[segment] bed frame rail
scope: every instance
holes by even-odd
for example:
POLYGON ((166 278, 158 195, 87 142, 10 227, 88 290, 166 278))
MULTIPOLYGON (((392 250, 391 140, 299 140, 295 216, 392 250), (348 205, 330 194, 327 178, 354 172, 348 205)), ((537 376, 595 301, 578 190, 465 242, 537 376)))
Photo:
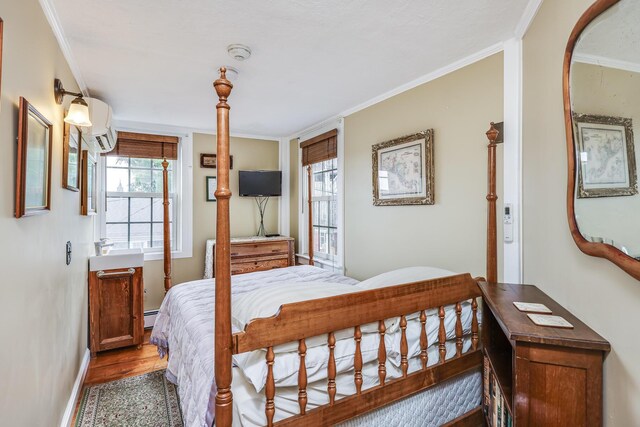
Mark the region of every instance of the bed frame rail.
POLYGON ((299 415, 280 421, 277 425, 330 425, 353 417, 412 394, 452 377, 480 367, 482 358, 479 349, 477 298, 481 294, 476 282, 467 274, 453 276, 337 296, 282 305, 278 313, 271 317, 252 320, 243 331, 233 334, 233 354, 266 348, 267 378, 265 388, 267 425, 272 427, 276 408, 274 401, 276 388, 273 371, 275 357, 274 346, 289 342, 298 342, 299 367, 298 374, 298 392, 299 415), (327 391, 330 403, 307 412, 307 378, 305 360, 307 338, 328 333, 327 344, 329 350, 327 391), (352 328, 355 343, 354 364, 354 381, 356 394, 336 401, 336 366, 334 350, 336 344, 335 331, 352 328), (363 364, 360 343, 362 338, 361 325, 377 322, 380 338, 378 352, 378 369, 379 385, 362 392, 362 372, 363 364), (386 367, 387 353, 384 340, 386 329, 384 319, 399 317, 401 334, 400 349, 402 378, 386 382, 386 367), (420 341, 421 370, 408 374, 407 314, 419 312, 421 326, 420 341), (428 367, 427 310, 437 308, 438 334, 438 363, 428 367), (455 329, 456 343, 456 356, 446 362, 445 307, 449 305, 455 305, 456 319, 455 329), (472 300, 471 350, 463 354, 462 301, 472 300))
POLYGON ((426 309, 442 307, 478 297, 481 293, 476 283, 468 273, 453 276, 366 291, 282 305, 278 313, 272 317, 255 319, 248 323, 244 331, 233 334, 233 352, 237 354, 299 340, 369 323, 410 314, 426 309))

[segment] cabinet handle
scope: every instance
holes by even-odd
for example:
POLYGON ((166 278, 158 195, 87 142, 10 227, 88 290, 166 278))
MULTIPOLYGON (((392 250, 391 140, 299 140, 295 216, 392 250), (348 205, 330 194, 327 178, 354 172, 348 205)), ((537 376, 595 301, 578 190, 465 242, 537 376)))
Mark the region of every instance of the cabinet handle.
POLYGON ((135 274, 135 270, 134 268, 130 268, 126 271, 122 272, 112 272, 106 273, 102 270, 101 270, 97 272, 97 277, 100 278, 115 276, 133 275, 135 274))

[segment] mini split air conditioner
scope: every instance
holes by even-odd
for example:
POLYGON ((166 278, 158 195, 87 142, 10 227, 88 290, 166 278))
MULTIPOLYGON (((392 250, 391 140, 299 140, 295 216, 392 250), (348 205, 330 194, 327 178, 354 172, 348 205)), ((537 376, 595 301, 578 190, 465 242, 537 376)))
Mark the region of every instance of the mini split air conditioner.
POLYGON ((104 153, 114 150, 116 143, 116 134, 112 127, 112 108, 107 104, 102 101, 95 98, 84 98, 88 103, 91 122, 92 122, 90 142, 98 153, 104 153))

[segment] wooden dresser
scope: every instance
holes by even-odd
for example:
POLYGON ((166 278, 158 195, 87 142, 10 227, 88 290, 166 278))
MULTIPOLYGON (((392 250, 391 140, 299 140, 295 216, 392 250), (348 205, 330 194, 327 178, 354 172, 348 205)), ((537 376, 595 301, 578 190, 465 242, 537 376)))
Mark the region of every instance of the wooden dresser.
MULTIPOLYGON (((281 236, 277 237, 252 237, 232 238, 230 250, 231 252, 231 273, 232 275, 285 267, 295 265, 294 256, 294 239, 290 237, 281 236)), ((215 241, 211 243, 213 277, 215 277, 215 241)))
MULTIPOLYGON (((480 286, 483 296, 483 331, 482 338, 485 357, 485 387, 491 380, 491 389, 495 389, 506 407, 503 412, 513 422, 500 425, 535 426, 602 426, 602 367, 604 358, 610 349, 610 345, 607 341, 535 286, 488 283, 482 282, 480 286), (520 311, 512 304, 516 302, 543 303, 556 315, 561 316, 575 327, 571 329, 538 326, 529 319, 526 313, 520 311)), ((492 393, 487 394, 486 389, 483 401, 485 409, 491 405, 492 393)), ((487 413, 487 425, 495 425, 492 413, 487 413)))

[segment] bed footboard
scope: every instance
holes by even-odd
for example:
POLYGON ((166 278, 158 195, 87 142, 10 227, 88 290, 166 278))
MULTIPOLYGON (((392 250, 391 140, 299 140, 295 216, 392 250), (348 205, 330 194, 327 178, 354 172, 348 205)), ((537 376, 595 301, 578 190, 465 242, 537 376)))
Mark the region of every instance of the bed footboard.
POLYGON ((274 346, 290 342, 298 342, 299 367, 298 376, 298 392, 299 414, 280 421, 276 425, 331 425, 351 418, 420 391, 470 370, 477 369, 482 365, 482 356, 479 350, 477 299, 481 294, 476 282, 467 273, 438 279, 283 305, 274 317, 251 320, 243 332, 233 334, 233 354, 266 348, 267 380, 265 386, 267 426, 273 425, 276 408, 274 402, 276 388, 272 367, 275 359, 274 346), (328 334, 327 345, 329 349, 327 392, 330 403, 307 411, 307 378, 305 362, 306 338, 328 334), (336 366, 334 351, 336 343, 335 332, 353 327, 355 344, 354 373, 355 394, 336 400, 336 366), (378 352, 378 372, 379 384, 366 390, 362 390, 362 357, 360 346, 362 335, 361 326, 377 322, 380 336, 378 352), (385 319, 399 318, 401 378, 392 380, 386 379, 385 319), (407 315, 419 312, 420 332, 420 352, 421 370, 408 373, 407 315), (432 343, 427 342, 427 314, 428 309, 436 309, 438 319, 438 361, 429 367, 428 348, 432 343), (445 306, 455 306, 455 356, 446 361, 445 306), (471 345, 468 351, 463 352, 462 302, 472 300, 471 345))

